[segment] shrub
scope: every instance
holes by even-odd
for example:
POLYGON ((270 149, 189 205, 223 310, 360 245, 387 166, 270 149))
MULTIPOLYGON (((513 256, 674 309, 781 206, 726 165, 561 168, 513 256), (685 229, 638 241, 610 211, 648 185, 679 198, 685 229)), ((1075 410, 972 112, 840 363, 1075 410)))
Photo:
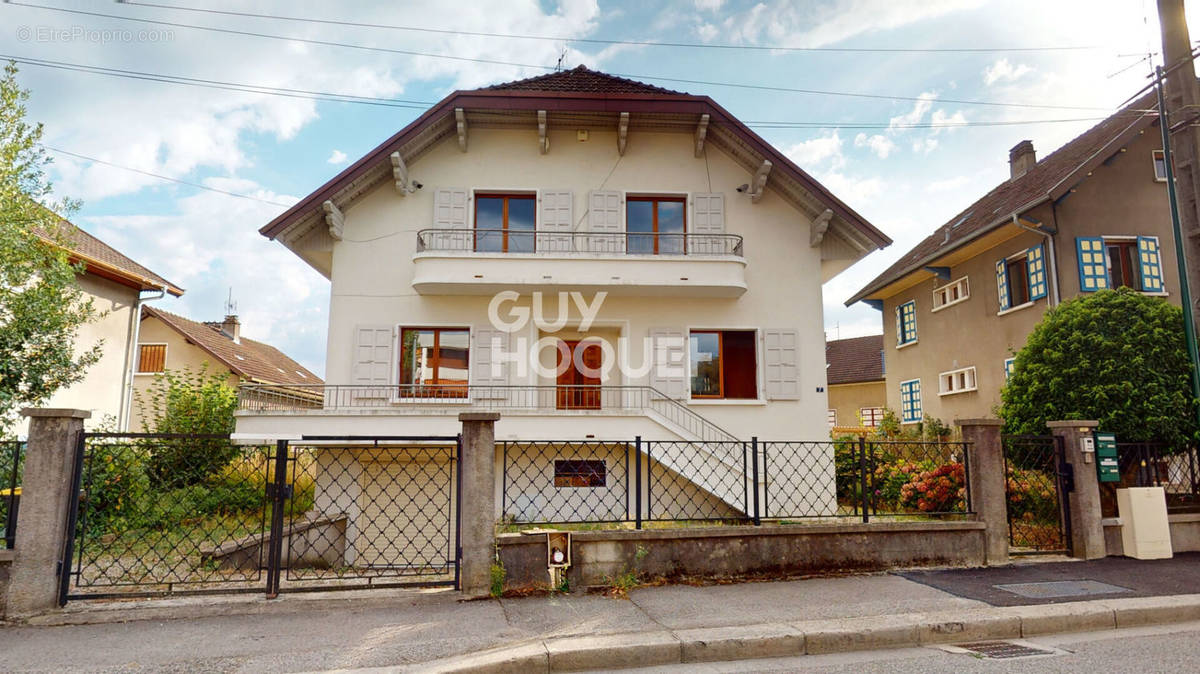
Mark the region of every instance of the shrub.
POLYGON ((903 487, 908 484, 916 477, 922 473, 934 469, 935 465, 928 461, 919 462, 899 460, 886 462, 876 467, 873 474, 875 488, 874 495, 877 507, 894 508, 900 507, 903 487))
POLYGON ((945 512, 961 509, 966 494, 964 465, 959 463, 941 465, 935 469, 921 472, 901 488, 901 505, 922 512, 945 512))
POLYGON ((1058 498, 1055 477, 1042 471, 1008 467, 1006 478, 1007 503, 1009 519, 1031 521, 1050 521, 1058 518, 1058 498))
MULTIPOLYGON (((157 433, 201 434, 227 434, 233 431, 237 401, 234 389, 225 383, 225 377, 217 373, 209 374, 205 365, 198 373, 190 370, 166 371, 157 375, 146 396, 138 396, 139 402, 148 413, 145 430, 157 433)), ((225 439, 188 439, 147 441, 150 458, 147 472, 155 486, 170 488, 200 484, 231 462, 240 450, 225 439)))
POLYGON ((136 446, 93 440, 85 467, 87 483, 83 485, 86 502, 85 517, 81 524, 87 534, 117 533, 140 525, 135 521, 141 503, 149 491, 149 480, 146 474, 143 456, 136 446))

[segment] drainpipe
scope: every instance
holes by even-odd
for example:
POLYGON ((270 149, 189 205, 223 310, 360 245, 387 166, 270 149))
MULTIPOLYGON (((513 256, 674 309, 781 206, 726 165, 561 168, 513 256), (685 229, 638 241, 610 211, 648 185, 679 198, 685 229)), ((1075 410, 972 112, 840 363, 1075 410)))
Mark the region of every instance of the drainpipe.
POLYGON ((140 291, 134 305, 130 328, 128 332, 131 337, 127 352, 121 403, 121 407, 119 411, 118 428, 124 432, 129 431, 128 425, 131 421, 131 413, 133 392, 134 374, 137 366, 138 344, 140 337, 141 309, 144 303, 160 299, 166 295, 165 286, 155 291, 149 291, 158 294, 143 297, 142 293, 147 291, 140 291))
POLYGON ((1054 307, 1060 303, 1060 296, 1058 284, 1058 270, 1057 266, 1055 242, 1053 235, 1044 231, 1024 225, 1020 221, 1018 213, 1014 212, 1012 216, 1012 223, 1019 228, 1042 236, 1048 244, 1045 258, 1048 262, 1047 277, 1050 284, 1049 306, 1054 307))

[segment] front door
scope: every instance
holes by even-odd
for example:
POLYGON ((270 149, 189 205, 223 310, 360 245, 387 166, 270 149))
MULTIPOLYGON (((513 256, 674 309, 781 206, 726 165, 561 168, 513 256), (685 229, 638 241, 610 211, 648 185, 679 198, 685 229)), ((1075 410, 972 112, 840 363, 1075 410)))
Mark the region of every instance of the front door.
POLYGON ((599 344, 593 341, 583 342, 576 340, 563 340, 566 348, 558 350, 558 368, 556 406, 559 409, 600 409, 600 380, 598 376, 591 376, 580 371, 575 364, 578 360, 591 372, 600 371, 602 351, 599 344), (563 361, 566 357, 570 353, 570 363, 563 365, 563 361))

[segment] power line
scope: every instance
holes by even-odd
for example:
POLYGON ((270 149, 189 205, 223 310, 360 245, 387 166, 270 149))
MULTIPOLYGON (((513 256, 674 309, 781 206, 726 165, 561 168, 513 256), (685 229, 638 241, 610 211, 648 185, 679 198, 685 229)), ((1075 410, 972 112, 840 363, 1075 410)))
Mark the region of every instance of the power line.
MULTIPOLYGON (((377 97, 223 81, 115 68, 0 54, 0 59, 33 66, 121 78, 217 89, 340 103, 348 103, 412 109, 423 109, 436 104, 432 102, 377 97)), ((938 122, 903 124, 888 122, 859 122, 853 123, 826 121, 767 120, 750 120, 743 123, 750 127, 783 129, 792 128, 892 129, 900 130, 996 126, 1008 126, 1099 121, 1106 117, 1074 117, 1068 118, 1029 120, 973 120, 961 122, 938 122)))
POLYGON ((1098 50, 1103 47, 1092 45, 1036 47, 1014 47, 1000 48, 986 47, 964 48, 875 48, 853 47, 812 47, 675 42, 640 40, 624 40, 455 30, 401 25, 326 19, 212 9, 124 0, 117 0, 118 4, 198 13, 310 23, 351 27, 394 30, 449 35, 561 42, 575 42, 589 44, 704 49, 799 52, 872 53, 982 53, 1098 50))
POLYGON ((91 162, 108 166, 183 185, 199 189, 234 197, 256 201, 263 203, 287 208, 293 205, 276 202, 245 194, 223 190, 197 183, 182 180, 134 168, 113 163, 103 160, 42 144, 43 148, 55 153, 73 157, 91 162))
MULTIPOLYGON (((297 42, 359 50, 478 63, 544 70, 554 72, 554 66, 531 64, 403 50, 398 49, 329 41, 166 21, 39 5, 5 0, 7 4, 43 10, 174 27, 292 42, 297 42)), ((637 74, 613 73, 617 76, 639 80, 647 80, 768 91, 882 100, 912 101, 916 102, 928 100, 926 96, 902 96, 821 90, 689 79, 637 74)), ((1015 103, 942 98, 939 102, 955 104, 1038 109, 1083 110, 1099 111, 1106 109, 1097 107, 1015 103)))

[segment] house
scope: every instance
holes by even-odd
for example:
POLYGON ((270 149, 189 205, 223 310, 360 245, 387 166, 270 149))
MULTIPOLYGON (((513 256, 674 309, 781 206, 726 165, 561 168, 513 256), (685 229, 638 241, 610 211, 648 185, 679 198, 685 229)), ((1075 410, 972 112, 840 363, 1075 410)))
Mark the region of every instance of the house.
POLYGON ((81 264, 83 269, 75 278, 85 297, 92 300, 97 318, 79 328, 75 342, 80 350, 102 343, 100 360, 87 369, 83 380, 59 390, 42 403, 42 407, 82 409, 92 412, 87 424, 90 429, 111 419, 117 429, 128 429, 134 381, 133 371, 139 323, 137 318, 144 303, 168 294, 178 297, 184 293, 182 289, 93 236, 65 220, 60 220, 61 230, 53 235, 43 232, 37 233, 46 244, 65 247, 72 263, 81 264))
POLYGON ((826 346, 828 391, 828 427, 876 427, 882 419, 887 399, 887 391, 884 373, 884 344, 882 334, 829 341, 826 346))
POLYGON ((848 300, 847 305, 863 301, 883 312, 888 407, 898 411, 903 423, 917 423, 926 415, 944 420, 993 416, 1015 355, 1046 311, 1063 301, 1104 288, 1129 287, 1178 305, 1180 282, 1171 230, 1160 131, 1153 93, 1142 97, 1038 161, 1031 141, 1021 141, 1009 152, 1010 178, 951 218, 848 300))
MULTIPOLYGON (((586 442, 633 439, 686 440, 653 460, 690 481, 705 499, 742 504, 742 486, 721 486, 732 459, 705 450, 704 443, 760 437, 810 439, 826 437, 826 385, 821 285, 890 239, 712 100, 580 68, 478 89, 454 92, 259 231, 295 253, 332 282, 323 404, 311 408, 271 399, 261 387, 245 386, 236 428, 240 437, 445 435, 458 432, 457 414, 474 408, 499 411, 498 440, 586 442)), ((527 503, 551 502, 560 488, 580 490, 575 456, 527 468, 555 472, 545 494, 522 494, 527 503)), ((594 463, 614 469, 618 458, 592 446, 594 463)), ((401 472, 401 466, 365 465, 355 474, 401 472)))
POLYGON ((310 388, 324 383, 320 378, 273 346, 241 336, 241 324, 236 315, 227 315, 222 322, 198 322, 149 306, 142 306, 134 386, 135 390, 131 429, 142 430, 150 420, 142 405, 156 374, 168 370, 189 369, 195 373, 206 367, 208 373, 222 373, 229 385, 235 387, 242 383, 250 383, 260 386, 276 395, 290 395, 302 399, 313 394, 310 388))

